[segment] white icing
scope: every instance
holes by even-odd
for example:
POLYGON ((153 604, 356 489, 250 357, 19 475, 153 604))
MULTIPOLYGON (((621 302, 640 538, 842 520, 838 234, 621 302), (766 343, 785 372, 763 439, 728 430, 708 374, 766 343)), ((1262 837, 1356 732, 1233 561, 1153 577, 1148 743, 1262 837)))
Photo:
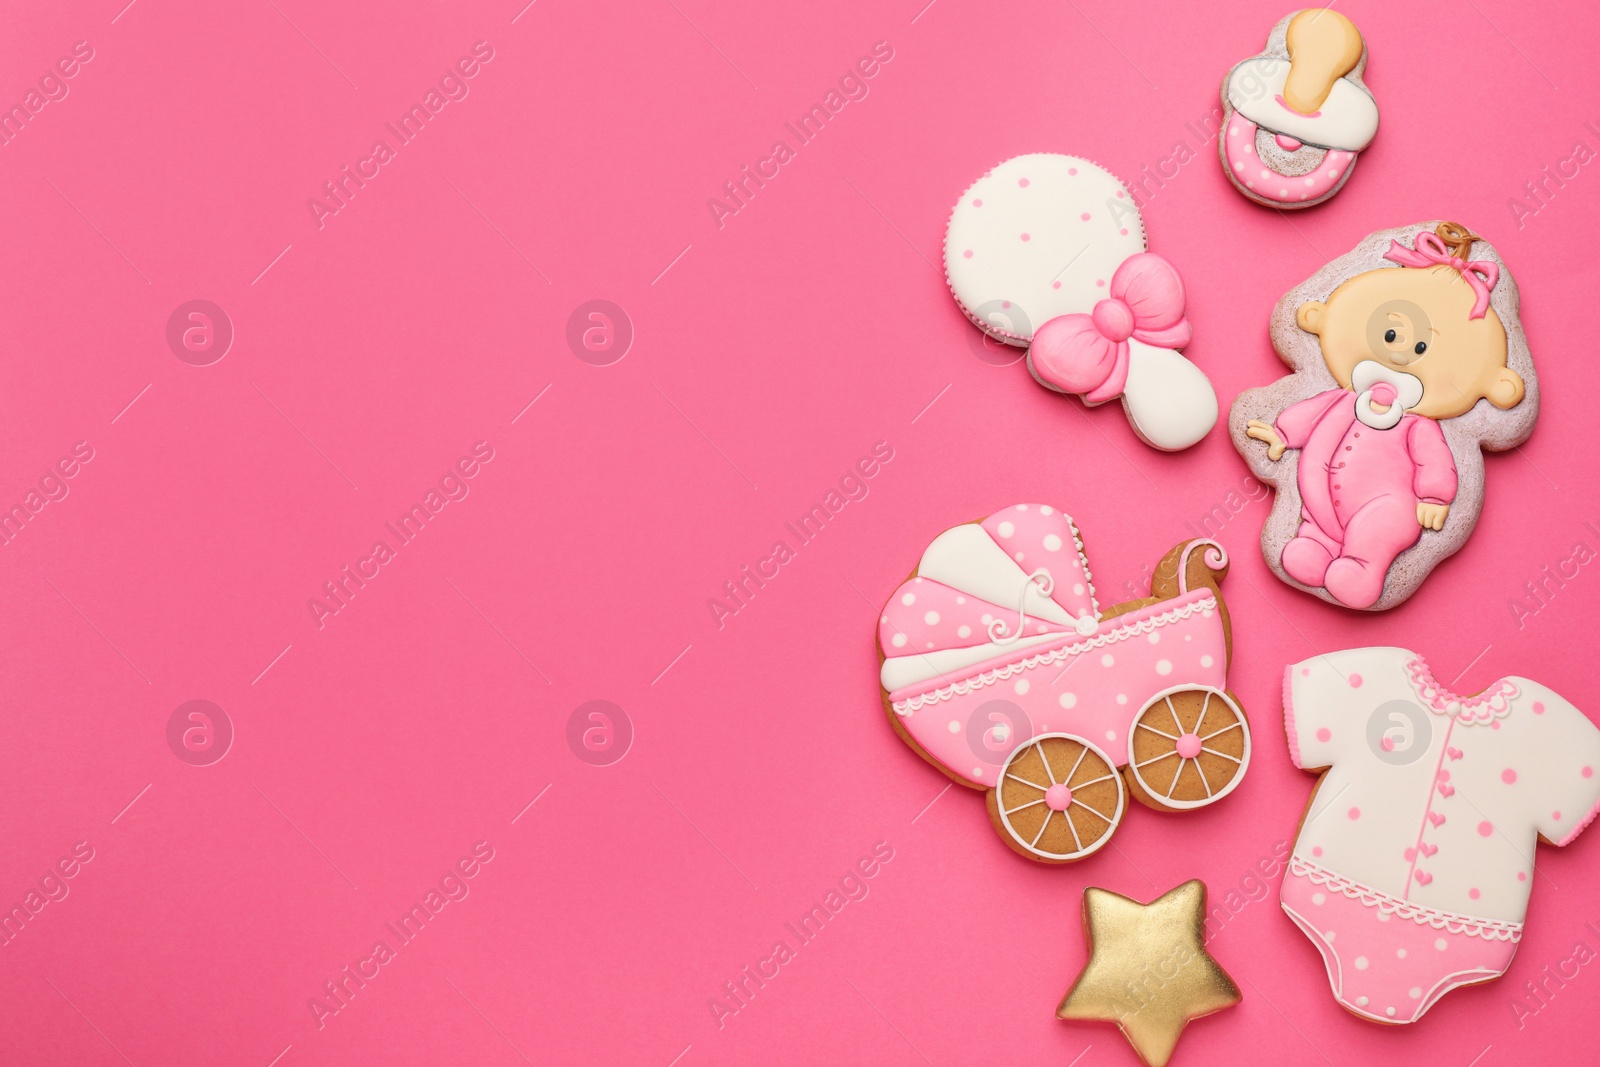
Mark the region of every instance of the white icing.
POLYGON ((1357 393, 1355 415, 1363 424, 1379 430, 1386 430, 1398 425, 1406 412, 1419 404, 1422 398, 1424 386, 1420 379, 1408 373, 1390 368, 1374 360, 1362 360, 1352 370, 1352 387, 1357 393), (1396 388, 1396 400, 1381 414, 1373 408, 1373 386, 1384 382, 1396 388))
MULTIPOLYGON (((1237 732, 1242 733, 1243 747, 1239 765, 1231 778, 1206 796, 1195 800, 1180 800, 1167 795, 1176 780, 1168 776, 1163 780, 1151 780, 1131 757, 1126 764, 1147 794, 1159 798, 1163 807, 1179 810, 1191 810, 1207 806, 1230 794, 1243 780, 1249 765, 1251 753, 1251 739, 1247 721, 1241 709, 1224 691, 1213 687, 1188 684, 1173 687, 1158 693, 1149 700, 1134 721, 1140 721, 1150 707, 1177 693, 1200 691, 1207 693, 1206 707, 1199 720, 1204 734, 1209 734, 1226 726, 1232 719, 1239 723, 1237 732)), ((1162 761, 1162 769, 1170 769, 1172 764, 1162 761)), ((1211 783, 1207 782, 1207 789, 1211 790, 1211 783)))
POLYGON ((1122 401, 1131 423, 1139 436, 1156 448, 1171 451, 1187 448, 1201 440, 1214 426, 1218 413, 1218 402, 1214 389, 1205 374, 1181 354, 1173 350, 1153 347, 1131 338, 1129 371, 1122 401))
POLYGON ((1040 153, 1015 157, 995 167, 966 190, 952 212, 945 240, 945 268, 953 294, 969 317, 982 313, 986 320, 978 323, 988 334, 1008 343, 1026 347, 1034 329, 1058 315, 1088 312, 1104 296, 1113 273, 1127 257, 1145 250, 1144 227, 1130 194, 1116 177, 1089 160, 1063 155, 1040 153))
POLYGON ((1070 639, 1070 635, 1053 633, 1022 638, 1008 644, 988 643, 967 648, 940 649, 912 655, 891 657, 884 660, 880 672, 882 686, 890 692, 949 674, 958 675, 966 668, 992 658, 1010 654, 1018 650, 1049 642, 1070 639))
MULTIPOLYGON (((1044 860, 1058 862, 1081 859, 1094 853, 1111 840, 1122 819, 1126 809, 1126 789, 1120 776, 1115 771, 1115 763, 1104 750, 1083 738, 1063 733, 1047 733, 1036 736, 1030 744, 1021 746, 1009 756, 1001 771, 1002 777, 1021 755, 1033 749, 1038 742, 1048 738, 1062 738, 1083 746, 1094 752, 1111 770, 1111 780, 1116 786, 1117 798, 1114 810, 1103 814, 1110 816, 1110 827, 1086 847, 1065 853, 1053 853, 1037 847, 1029 840, 1032 835, 1024 836, 1013 825, 997 794, 994 808, 1006 836, 1031 855, 1044 860)), ((1050 820, 1064 817, 1064 813, 1051 813, 1050 820)), ((1053 774, 1052 778, 1059 780, 1059 774, 1053 774)))
POLYGON ((1312 146, 1358 152, 1366 148, 1377 134, 1379 118, 1376 102, 1370 93, 1346 77, 1337 80, 1315 117, 1301 114, 1280 103, 1291 62, 1284 56, 1264 54, 1240 63, 1229 75, 1227 93, 1229 103, 1236 111, 1268 132, 1285 134, 1312 146))
MULTIPOLYGON (((1216 605, 1216 600, 1208 596, 1155 614, 1147 615, 1134 622, 1125 622, 1126 615, 1112 619, 1092 637, 1055 649, 1045 650, 974 676, 962 678, 950 684, 922 694, 894 701, 892 707, 896 714, 907 717, 925 706, 963 696, 1037 667, 1069 662, 1085 652, 1151 632, 1160 627, 1186 619, 1195 614, 1208 614, 1216 605)), ((1063 701, 1062 707, 1073 706, 1063 701)))
POLYGON ((1295 845, 1294 855, 1342 878, 1423 908, 1507 923, 1524 921, 1538 836, 1563 845, 1573 839, 1600 805, 1600 732, 1581 711, 1543 685, 1523 678, 1504 678, 1479 697, 1458 697, 1432 678, 1413 652, 1393 647, 1344 650, 1289 667, 1286 723, 1296 764, 1309 768, 1329 767, 1295 845))
MULTIPOLYGON (((999 605, 1015 605, 1030 576, 989 535, 979 523, 968 523, 948 530, 938 536, 926 549, 917 570, 918 575, 999 605)), ((1074 618, 1057 604, 1043 596, 1029 596, 1028 601, 1029 615, 1058 624, 1069 624, 1074 618)))

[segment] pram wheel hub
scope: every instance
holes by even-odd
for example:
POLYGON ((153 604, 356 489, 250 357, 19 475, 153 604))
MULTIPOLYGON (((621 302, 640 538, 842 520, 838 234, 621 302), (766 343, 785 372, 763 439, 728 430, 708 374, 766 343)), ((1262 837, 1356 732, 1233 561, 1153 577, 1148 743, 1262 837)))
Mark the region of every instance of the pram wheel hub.
POLYGON ((1240 708, 1226 692, 1210 687, 1183 686, 1155 695, 1135 720, 1127 772, 1136 798, 1149 805, 1166 810, 1188 810, 1213 804, 1235 789, 1248 765, 1250 750, 1248 727, 1240 708))
POLYGON ((1002 768, 997 787, 988 793, 991 818, 1009 847, 1033 859, 1055 864, 1079 860, 1104 846, 1120 823, 1126 805, 1126 790, 1112 758, 1097 746, 1071 734, 1042 734, 1015 749, 1002 768))

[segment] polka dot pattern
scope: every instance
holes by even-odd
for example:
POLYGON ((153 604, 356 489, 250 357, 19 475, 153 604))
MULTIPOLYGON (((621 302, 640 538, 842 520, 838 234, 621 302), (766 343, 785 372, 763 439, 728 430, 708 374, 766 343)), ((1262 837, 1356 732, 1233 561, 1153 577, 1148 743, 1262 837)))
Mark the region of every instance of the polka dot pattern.
POLYGON ((1309 173, 1292 179, 1266 168, 1256 152, 1256 140, 1259 127, 1236 111, 1231 115, 1224 143, 1224 152, 1229 171, 1254 194, 1264 199, 1295 205, 1322 198, 1337 189, 1341 175, 1347 171, 1355 158, 1355 153, 1336 149, 1328 150, 1320 163, 1309 173))
POLYGON ((1054 583, 1051 599, 1073 617, 1097 614, 1090 587, 1088 569, 1078 549, 1070 517, 1052 508, 1048 510, 1040 506, 1019 505, 984 519, 983 527, 1001 548, 1014 559, 1023 572, 1030 573, 1040 567, 1048 568, 1054 583))

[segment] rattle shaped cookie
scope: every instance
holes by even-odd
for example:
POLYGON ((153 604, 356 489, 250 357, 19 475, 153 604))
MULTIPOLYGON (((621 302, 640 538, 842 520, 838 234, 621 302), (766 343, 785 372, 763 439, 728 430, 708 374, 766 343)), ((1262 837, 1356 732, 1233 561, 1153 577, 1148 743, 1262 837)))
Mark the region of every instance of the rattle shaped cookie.
POLYGON ((888 720, 903 741, 959 785, 986 792, 991 822, 1008 846, 1028 859, 1067 864, 1102 849, 1122 820, 1128 795, 1157 810, 1189 811, 1215 803, 1236 789, 1250 763, 1250 733, 1243 711, 1225 687, 1232 632, 1219 585, 1229 565, 1221 545, 1204 539, 1178 544, 1157 564, 1150 596, 1100 610, 1077 528, 1069 516, 1048 505, 1022 504, 943 532, 926 549, 916 570, 892 595, 878 623, 881 694, 888 720))
POLYGON ((1289 666, 1284 678, 1284 715, 1290 755, 1298 768, 1322 773, 1301 822, 1281 891, 1282 908, 1322 954, 1333 995, 1344 1008, 1365 1019, 1390 1024, 1414 1023, 1447 992, 1497 978, 1508 970, 1523 932, 1538 842, 1565 846, 1576 838, 1600 810, 1600 733, 1584 713, 1547 687, 1523 677, 1505 677, 1477 695, 1459 696, 1438 681, 1421 656, 1402 648, 1365 648, 1332 653, 1289 666))
POLYGON ((1208 378, 1178 351, 1191 341, 1182 280, 1168 260, 1146 250, 1145 229, 1138 209, 1123 183, 1098 165, 1078 157, 1042 153, 1016 157, 995 167, 967 189, 952 211, 944 245, 947 281, 963 313, 992 339, 1028 350, 1028 368, 1038 382, 1055 391, 1080 395, 1086 405, 1095 406, 1120 397, 1134 433, 1156 448, 1175 452, 1199 442, 1215 423, 1219 406, 1208 378))
POLYGON ((1333 197, 1352 176, 1358 154, 1376 137, 1379 109, 1362 79, 1367 60, 1365 41, 1350 19, 1331 9, 1304 9, 1283 19, 1270 31, 1265 52, 1237 64, 1224 79, 1221 96, 1225 111, 1225 131, 1218 141, 1223 170, 1237 190, 1258 204, 1281 209, 1307 208, 1333 197))
POLYGON ((1462 547, 1481 513, 1484 486, 1482 450, 1503 451, 1527 441, 1537 416, 1539 389, 1520 320, 1518 289, 1492 246, 1456 223, 1432 222, 1376 233, 1283 297, 1271 316, 1273 347, 1295 373, 1270 386, 1247 391, 1234 402, 1230 418, 1231 437, 1256 476, 1278 490, 1261 539, 1267 563, 1281 579, 1331 602, 1358 609, 1388 609, 1406 600, 1436 565, 1462 547))

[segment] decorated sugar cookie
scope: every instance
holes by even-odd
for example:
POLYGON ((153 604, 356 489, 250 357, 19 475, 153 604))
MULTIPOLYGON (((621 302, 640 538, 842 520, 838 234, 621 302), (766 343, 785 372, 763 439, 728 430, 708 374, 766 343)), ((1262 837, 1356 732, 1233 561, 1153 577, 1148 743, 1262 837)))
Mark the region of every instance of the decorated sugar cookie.
POLYGON ((1517 447, 1530 436, 1538 411, 1538 384, 1520 320, 1518 289, 1493 246, 1455 223, 1431 222, 1375 233, 1282 298, 1271 317, 1273 347, 1295 373, 1270 386, 1246 391, 1234 402, 1230 418, 1231 437, 1257 477, 1277 487, 1276 499, 1261 539, 1266 560, 1279 577, 1330 602, 1361 609, 1387 609, 1409 598, 1433 567, 1463 546, 1483 507, 1483 451, 1517 447))
POLYGON ((1581 711, 1547 687, 1523 677, 1507 677, 1474 696, 1458 696, 1441 683, 1420 656, 1402 648, 1367 648, 1332 653, 1287 668, 1284 686, 1286 732, 1294 764, 1323 774, 1304 815, 1281 890, 1282 908, 1320 950, 1337 1002, 1358 1016, 1382 1023, 1413 1023, 1448 991, 1497 978, 1507 970, 1520 940, 1533 879, 1536 842, 1566 846, 1600 811, 1600 732, 1581 711))
POLYGON ((1130 194, 1120 181, 1098 165, 1078 157, 1042 153, 1015 157, 990 170, 965 192, 952 211, 944 246, 948 284, 963 312, 990 337, 1009 345, 1029 348, 1028 366, 1035 379, 1051 390, 1079 395, 1091 407, 1120 397, 1134 432, 1157 449, 1180 450, 1199 442, 1217 421, 1216 395, 1207 377, 1179 352, 1191 340, 1183 286, 1177 270, 1161 256, 1146 251, 1144 224, 1130 194))
POLYGON ((1250 736, 1243 710, 1225 687, 1231 648, 1230 620, 1218 586, 1229 566, 1221 545, 1203 539, 1174 546, 1157 565, 1151 596, 1100 609, 1076 526, 1069 516, 1048 505, 1022 504, 940 533, 889 601, 878 623, 882 697, 889 721, 904 741, 958 784, 987 793, 991 823, 1010 848, 1031 859, 1052 864, 1080 860, 1104 846, 1123 818, 1128 793, 1157 810, 1187 811, 1213 804, 1237 788, 1250 762, 1250 736))
POLYGON ((1269 207, 1291 209, 1310 207, 1334 196, 1352 175, 1359 153, 1371 143, 1378 129, 1378 108, 1362 79, 1368 56, 1361 32, 1343 15, 1330 9, 1305 9, 1283 19, 1270 31, 1265 52, 1237 64, 1223 81, 1224 133, 1218 139, 1223 169, 1235 187, 1249 199, 1269 207))
POLYGON ((1166 1067, 1187 1023, 1238 1004, 1243 999, 1237 985, 1205 949, 1206 886, 1193 878, 1146 905, 1096 886, 1084 890, 1083 925, 1091 956, 1057 1009, 1058 1019, 1115 1022, 1146 1067, 1166 1067))

